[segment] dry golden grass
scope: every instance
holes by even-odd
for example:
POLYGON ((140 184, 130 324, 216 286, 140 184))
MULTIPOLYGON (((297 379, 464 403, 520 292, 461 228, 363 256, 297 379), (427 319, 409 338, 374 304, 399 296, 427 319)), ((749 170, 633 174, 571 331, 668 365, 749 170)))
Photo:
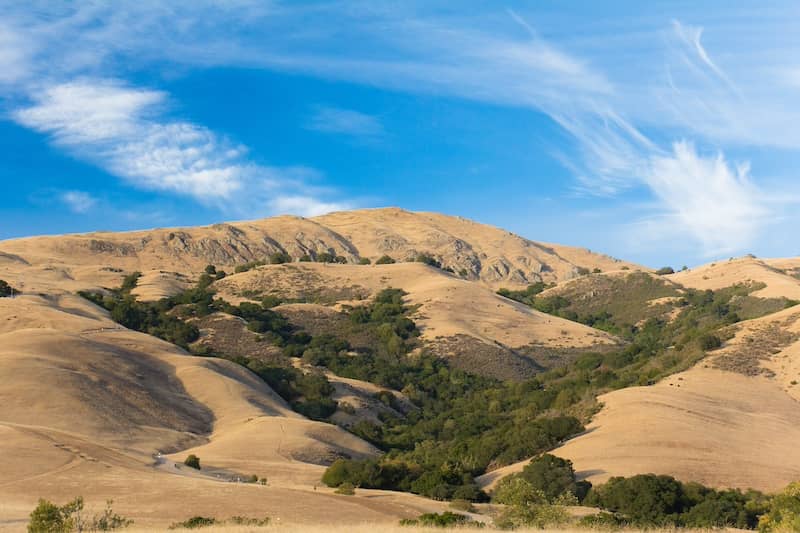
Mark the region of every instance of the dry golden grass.
MULTIPOLYGON (((410 531, 396 525, 399 519, 448 510, 447 504, 407 494, 357 489, 355 496, 340 496, 318 485, 325 463, 341 453, 360 458, 377 452, 369 444, 331 425, 310 421, 295 413, 261 381, 231 362, 189 356, 169 343, 117 327, 103 311, 74 295, 76 290, 118 286, 125 273, 137 270, 145 273, 137 293, 148 300, 173 293, 210 263, 226 268, 269 254, 277 241, 293 255, 329 248, 345 257, 392 255, 399 259, 421 251, 468 263, 478 258, 482 267, 477 282, 461 280, 420 264, 369 266, 307 264, 265 268, 227 280, 232 291, 270 282, 289 284, 292 278, 268 277, 292 269, 316 275, 322 285, 348 291, 357 285, 371 294, 389 285, 408 290, 427 340, 461 334, 514 347, 536 341, 552 346, 582 346, 614 341, 608 335, 537 312, 494 295, 493 288, 523 286, 538 272, 548 282, 572 277, 576 266, 613 270, 627 264, 580 249, 532 243, 502 230, 451 217, 389 209, 330 215, 310 220, 289 217, 188 229, 24 239, 0 242, 0 276, 26 292, 22 298, 0 300, 0 513, 1 530, 22 530, 39 496, 61 504, 81 494, 93 512, 111 497, 116 511, 137 521, 134 531, 162 531, 170 524, 196 515, 272 517, 271 529, 290 531, 410 531), (269 478, 268 487, 222 481, 216 475, 255 474, 269 478), (191 452, 200 456, 205 470, 198 472, 172 466, 191 452), (160 466, 154 465, 156 450, 168 454, 160 466)), ((771 489, 800 476, 800 421, 790 381, 800 370, 800 348, 794 343, 763 363, 776 371, 774 379, 748 377, 701 366, 657 385, 612 393, 603 398, 606 406, 586 433, 557 452, 574 460, 577 468, 597 481, 609 475, 657 471, 715 484, 771 489)), ((793 287, 790 276, 759 279, 764 272, 776 273, 757 266, 741 275, 723 274, 724 283, 744 277, 766 282, 770 291, 793 287)), ((249 531, 253 528, 220 527, 206 531, 249 531)))
POLYGON ((307 420, 294 412, 261 381, 237 365, 223 360, 191 357, 171 345, 149 336, 118 328, 103 312, 76 296, 43 297, 27 296, 0 300, 0 455, 8 460, 0 461, 0 524, 20 527, 40 496, 62 503, 82 494, 89 506, 99 507, 107 498, 115 499, 115 508, 144 527, 161 527, 199 513, 222 516, 261 514, 296 522, 325 523, 334 515, 339 522, 396 520, 445 507, 414 496, 372 492, 348 498, 333 495, 330 490, 316 486, 325 467, 320 464, 343 452, 356 458, 376 453, 372 446, 335 426, 307 420), (199 454, 205 470, 199 473, 167 464, 156 469, 153 454, 158 450, 179 452, 169 457, 181 462, 189 452, 199 454), (214 474, 262 475, 270 479, 267 487, 221 481, 214 474))
POLYGON ((772 381, 762 377, 750 377, 705 367, 701 364, 691 370, 672 376, 653 386, 624 389, 599 397, 604 407, 587 428, 587 433, 570 441, 553 453, 573 460, 576 468, 594 482, 601 482, 613 475, 627 476, 648 472, 672 475, 680 479, 697 481, 710 486, 723 487, 754 488, 765 491, 776 491, 800 477, 800 449, 795 444, 800 437, 800 412, 795 401, 772 381))
MULTIPOLYGON (((423 252, 437 255, 457 271, 468 269, 471 278, 496 288, 501 286, 520 287, 540 278, 550 282, 563 280, 575 275, 577 268, 611 270, 633 265, 583 249, 532 242, 498 228, 480 224, 461 218, 428 213, 414 213, 396 209, 376 209, 336 213, 311 219, 289 216, 192 228, 158 229, 120 233, 98 232, 86 234, 9 240, 0 243, 0 277, 18 286, 23 282, 27 291, 73 291, 91 286, 118 286, 124 272, 164 271, 198 275, 208 263, 232 271, 234 266, 255 260, 262 260, 281 248, 297 259, 304 254, 329 250, 354 262, 357 257, 369 257, 373 262, 385 253, 400 261, 408 260, 423 252)), ((154 276, 147 281, 149 294, 156 296, 174 288, 174 279, 154 276)))
MULTIPOLYGON (((455 528, 439 528, 412 526, 401 526, 396 523, 371 523, 357 524, 343 525, 306 525, 272 524, 263 527, 231 526, 225 525, 203 528, 199 531, 211 533, 246 533, 252 531, 306 533, 434 533, 484 531, 495 531, 491 528, 477 529, 467 527, 455 528)), ((740 531, 735 529, 716 529, 712 530, 696 529, 677 529, 659 528, 646 530, 631 528, 616 530, 622 533, 635 533, 643 531, 650 533, 690 533, 713 532, 718 533, 740 531)), ((587 533, 594 530, 582 528, 563 528, 547 529, 522 528, 513 530, 520 533, 541 533, 545 531, 553 533, 587 533)), ((128 533, 140 533, 156 531, 164 531, 155 529, 140 529, 133 527, 124 531, 128 533)))
POLYGON ((290 297, 302 297, 306 292, 323 289, 334 291, 356 286, 368 297, 387 287, 401 288, 409 293, 407 299, 410 304, 420 306, 414 317, 426 339, 467 335, 489 344, 498 343, 514 348, 536 343, 556 347, 585 347, 616 342, 611 335, 580 324, 539 312, 524 305, 499 296, 484 286, 454 277, 437 269, 418 263, 365 266, 299 263, 288 265, 272 265, 227 277, 215 285, 226 299, 233 301, 242 298, 237 296, 248 291, 266 294, 272 292, 290 297))
POLYGON ((719 261, 673 274, 665 277, 687 287, 704 290, 709 289, 715 290, 739 284, 756 283, 765 283, 766 287, 752 293, 753 296, 765 298, 776 298, 783 297, 791 299, 800 299, 800 279, 795 278, 780 271, 766 261, 750 257, 744 257, 738 259, 719 261))

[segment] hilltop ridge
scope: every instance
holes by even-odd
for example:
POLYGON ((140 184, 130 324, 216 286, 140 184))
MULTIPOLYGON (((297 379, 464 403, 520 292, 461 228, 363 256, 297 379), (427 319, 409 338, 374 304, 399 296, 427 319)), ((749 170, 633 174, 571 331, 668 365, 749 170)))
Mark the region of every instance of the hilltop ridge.
POLYGON ((208 263, 232 270, 236 265, 265 259, 275 253, 287 253, 294 261, 327 253, 353 264, 368 258, 373 263, 385 254, 398 262, 413 261, 422 253, 430 256, 456 275, 495 288, 503 286, 522 287, 538 281, 559 282, 596 269, 643 268, 586 249, 535 242, 500 229, 458 217, 406 211, 397 207, 343 212, 308 218, 285 215, 253 221, 222 223, 199 227, 143 230, 124 232, 103 232, 15 239, 0 242, 0 276, 16 281, 15 272, 26 271, 28 287, 57 287, 72 290, 88 284, 107 284, 117 269, 129 272, 157 270, 199 274, 208 263))

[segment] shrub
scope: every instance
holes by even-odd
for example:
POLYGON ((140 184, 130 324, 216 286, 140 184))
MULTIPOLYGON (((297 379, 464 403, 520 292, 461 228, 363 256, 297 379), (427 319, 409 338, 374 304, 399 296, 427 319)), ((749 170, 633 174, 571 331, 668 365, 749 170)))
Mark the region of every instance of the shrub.
POLYGON ((532 487, 542 492, 546 500, 552 503, 560 496, 566 493, 572 494, 580 500, 585 496, 588 489, 585 485, 577 482, 573 466, 571 461, 549 454, 543 454, 530 462, 522 471, 521 476, 532 485, 532 487))
POLYGON ((666 266, 668 267, 663 267, 657 270, 656 270, 655 274, 658 275, 666 275, 673 274, 675 270, 671 267, 666 266))
POLYGON ((198 458, 195 454, 191 454, 184 460, 184 464, 189 467, 199 470, 201 469, 199 456, 198 458))
POLYGON ((284 252, 275 252, 269 255, 269 264, 277 264, 292 263, 292 257, 288 253, 284 252))
POLYGON ((706 334, 699 337, 698 341, 700 348, 704 351, 709 351, 714 350, 722 346, 722 341, 719 336, 712 334, 706 334))
POLYGON ((184 521, 174 523, 169 526, 169 529, 193 529, 211 526, 217 524, 218 522, 215 518, 196 515, 184 521))
POLYGON ((371 264, 371 260, 370 259, 366 257, 362 257, 361 259, 360 257, 358 264, 361 265, 369 265, 371 264))
POLYGON ((263 297, 261 301, 261 305, 266 309, 270 309, 279 305, 284 302, 280 297, 272 295, 268 295, 263 297))
POLYGON ((311 256, 307 254, 303 254, 299 259, 299 262, 312 262, 312 260, 311 256))
POLYGON ((387 255, 384 255, 379 258, 376 262, 377 265, 392 264, 393 264, 397 262, 391 257, 387 255))
POLYGON ((141 277, 142 273, 137 271, 125 276, 121 285, 120 291, 124 293, 128 293, 136 287, 138 283, 138 279, 141 277))
POLYGON ((758 515, 764 512, 766 500, 762 494, 755 491, 746 493, 736 490, 717 491, 695 483, 684 484, 670 476, 645 474, 627 478, 613 477, 605 484, 591 490, 584 503, 598 506, 616 514, 620 520, 639 527, 668 526, 681 526, 701 528, 719 528, 723 527, 754 528, 758 521, 758 515))
POLYGON ((526 479, 519 475, 513 475, 502 479, 498 484, 493 495, 493 500, 497 503, 513 506, 529 506, 535 504, 545 503, 547 499, 545 494, 526 479))
MULTIPOLYGON (((44 499, 40 499, 36 508, 31 512, 29 522, 27 528, 28 533, 66 533, 72 531, 74 528, 72 513, 44 499)), ((82 509, 83 505, 82 499, 77 499, 66 506, 73 506, 82 509)))
POLYGON ((5 281, 4 280, 0 280, 0 297, 7 297, 12 295, 14 291, 13 290, 11 286, 5 281))
POLYGON ((571 521, 571 518, 565 506, 561 505, 545 504, 538 504, 527 506, 513 506, 504 510, 494 521, 495 525, 501 529, 516 529, 522 527, 534 527, 538 529, 558 529, 571 521))
POLYGON ((126 527, 133 524, 133 520, 124 517, 114 512, 112 508, 113 500, 107 500, 105 508, 102 513, 93 517, 89 530, 108 531, 126 527))
POLYGON ((258 518, 252 518, 240 516, 234 516, 225 521, 228 523, 243 526, 252 526, 261 527, 269 525, 271 521, 270 517, 258 518))
POLYGON ((766 513, 761 516, 758 523, 758 527, 759 531, 764 533, 786 531, 800 531, 800 482, 794 482, 773 497, 769 503, 766 513))
POLYGON ((235 273, 240 273, 249 271, 257 267, 262 266, 266 264, 266 262, 262 260, 256 260, 258 261, 253 261, 240 265, 235 266, 235 273))
POLYGON ((435 258, 431 255, 426 253, 422 253, 415 256, 414 262, 419 262, 431 266, 435 268, 441 268, 442 266, 440 261, 435 258))
POLYGON ((340 485, 334 492, 337 494, 350 496, 355 494, 355 487, 352 483, 346 482, 340 485))
POLYGON ((684 509, 686 502, 681 483, 670 476, 648 474, 634 476, 630 478, 613 477, 595 492, 596 500, 590 497, 589 502, 596 501, 599 506, 610 511, 621 513, 636 525, 650 526, 655 525, 664 526, 676 522, 675 517, 681 513, 684 509))
POLYGON ((83 497, 78 497, 61 507, 46 500, 40 499, 37 506, 31 513, 27 531, 31 533, 69 533, 75 531, 109 531, 129 526, 134 522, 115 513, 112 508, 112 500, 107 501, 105 510, 88 520, 83 516, 84 502, 83 497))
POLYGON ((409 526, 438 527, 449 528, 469 525, 475 527, 484 527, 484 524, 477 522, 473 522, 468 516, 448 511, 441 513, 426 513, 421 515, 416 519, 404 519, 400 521, 400 525, 409 526))

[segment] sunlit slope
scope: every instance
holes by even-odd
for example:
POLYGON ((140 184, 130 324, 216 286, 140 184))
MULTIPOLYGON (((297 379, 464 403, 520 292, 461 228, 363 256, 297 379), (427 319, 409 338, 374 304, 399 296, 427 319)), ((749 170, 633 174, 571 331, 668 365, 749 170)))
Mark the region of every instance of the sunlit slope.
POLYGON ((392 520, 430 508, 431 504, 411 496, 399 496, 402 505, 355 498, 346 501, 314 490, 326 463, 338 456, 364 457, 376 454, 374 447, 334 426, 308 420, 289 409, 257 376, 226 360, 192 357, 173 346, 152 337, 120 328, 106 317, 104 312, 75 296, 0 298, 0 454, 7 459, 0 467, 0 524, 22 521, 40 496, 63 502, 80 494, 97 505, 112 497, 118 509, 142 522, 162 525, 196 514, 198 510, 217 516, 267 514, 301 522, 323 521, 335 513, 337 521, 392 520), (198 472, 173 467, 169 462, 154 467, 158 451, 172 455, 179 463, 192 451, 201 456, 205 471, 198 472), (270 479, 270 487, 239 485, 217 480, 208 470, 236 475, 259 474, 270 479))
POLYGON ((774 298, 784 297, 790 299, 800 299, 800 279, 788 274, 784 269, 791 271, 792 260, 762 260, 751 257, 719 261, 666 276, 672 281, 687 287, 704 290, 708 289, 715 290, 739 284, 759 283, 766 286, 753 293, 753 297, 774 298))
POLYGON ((501 229, 476 223, 462 218, 392 209, 375 209, 338 213, 310 219, 288 216, 191 228, 158 229, 120 233, 98 232, 86 234, 27 238, 0 242, 0 277, 30 290, 74 291, 87 285, 117 286, 124 272, 155 271, 148 283, 150 294, 160 295, 176 283, 171 273, 198 275, 208 263, 231 271, 236 265, 266 259, 275 252, 287 253, 296 261, 305 254, 314 257, 323 252, 343 257, 352 264, 364 258, 374 261, 386 254, 398 261, 408 261, 423 253, 430 254, 462 277, 494 286, 523 286, 535 281, 557 281, 576 276, 583 269, 614 269, 628 264, 587 250, 533 242, 501 229))
MULTIPOLYGON (((620 390, 599 397, 603 407, 582 435, 568 442, 554 452, 573 461, 577 470, 593 482, 601 482, 616 474, 625 476, 650 472, 669 475, 718 487, 754 488, 766 491, 777 490, 800 477, 800 449, 796 444, 800 435, 800 411, 797 400, 800 395, 796 385, 800 377, 800 309, 790 308, 769 316, 740 323, 733 327, 734 337, 692 369, 672 376, 652 386, 620 390)), ((483 483, 489 485, 505 474, 522 470, 523 462, 483 476, 483 483)))
POLYGON ((394 208, 338 212, 313 219, 351 241, 362 256, 374 258, 387 254, 400 261, 412 258, 419 253, 430 253, 441 259, 443 265, 451 268, 457 273, 465 271, 470 279, 478 279, 494 287, 506 285, 517 286, 540 281, 554 282, 576 277, 582 269, 613 270, 634 265, 585 249, 530 241, 503 229, 478 223, 464 218, 424 212, 417 213, 394 208))

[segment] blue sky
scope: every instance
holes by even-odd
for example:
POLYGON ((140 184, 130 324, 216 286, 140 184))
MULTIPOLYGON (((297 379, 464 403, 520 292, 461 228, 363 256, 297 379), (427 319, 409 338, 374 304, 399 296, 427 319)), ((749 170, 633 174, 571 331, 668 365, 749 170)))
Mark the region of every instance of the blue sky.
POLYGON ((507 228, 531 239, 583 246, 653 266, 695 264, 733 255, 788 256, 800 253, 795 230, 800 222, 800 188, 794 172, 800 162, 800 6, 792 2, 609 2, 360 2, 187 1, 170 3, 141 0, 133 2, 0 2, 0 212, 0 239, 36 234, 190 225, 291 213, 307 216, 347 208, 393 206, 459 215, 507 228))

